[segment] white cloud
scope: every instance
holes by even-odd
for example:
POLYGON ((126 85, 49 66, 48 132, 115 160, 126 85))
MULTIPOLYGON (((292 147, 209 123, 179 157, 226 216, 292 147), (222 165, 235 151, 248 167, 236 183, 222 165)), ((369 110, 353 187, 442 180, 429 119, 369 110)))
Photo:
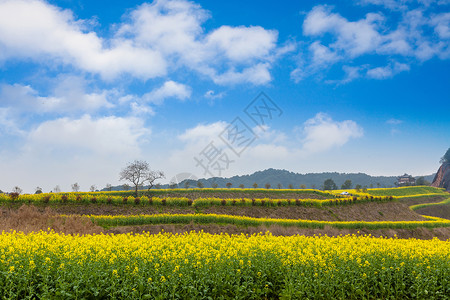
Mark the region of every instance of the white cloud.
MULTIPOLYGON (((192 128, 188 129, 182 134, 178 136, 179 140, 186 142, 196 144, 218 140, 221 132, 223 132, 228 125, 229 124, 223 121, 219 121, 214 123, 208 124, 200 124, 192 128)), ((205 147, 206 145, 200 145, 200 147, 205 147)))
POLYGON ((166 71, 166 64, 161 54, 149 48, 136 47, 132 45, 131 41, 118 39, 110 41, 100 39, 95 32, 89 31, 86 27, 86 23, 81 20, 75 20, 70 10, 63 10, 40 0, 1 0, 0 5, 0 48, 3 60, 10 57, 29 58, 39 60, 46 59, 54 62, 72 65, 82 70, 101 74, 104 78, 109 79, 116 77, 121 73, 129 73, 136 77, 146 79, 164 75, 166 71))
POLYGON ((185 0, 155 0, 151 4, 145 3, 130 11, 123 23, 117 25, 113 37, 108 39, 99 37, 89 26, 88 21, 75 19, 71 10, 63 10, 42 0, 1 0, 0 5, 0 60, 6 60, 11 58, 32 59, 49 66, 60 65, 70 65, 80 70, 101 75, 105 80, 113 80, 123 74, 128 74, 133 77, 145 80, 157 77, 163 77, 172 72, 186 67, 223 84, 234 84, 248 82, 255 84, 264 84, 272 79, 267 74, 271 63, 287 50, 278 51, 277 44, 278 33, 274 30, 267 30, 259 26, 222 26, 207 33, 204 32, 203 24, 209 17, 209 13, 199 5, 185 0), (235 80, 236 75, 241 79, 235 80))
POLYGON ((329 116, 323 113, 318 113, 315 117, 306 121, 302 130, 304 135, 302 149, 302 153, 309 154, 326 151, 332 148, 341 146, 347 143, 352 138, 358 138, 363 136, 363 130, 355 121, 348 120, 340 122, 332 120, 329 116))
POLYGON ((367 72, 367 77, 375 79, 384 79, 392 77, 397 74, 403 71, 409 71, 410 69, 409 65, 396 62, 393 65, 391 64, 384 67, 380 67, 369 69, 367 72))
POLYGON ((180 100, 184 100, 190 97, 192 92, 191 88, 183 84, 172 81, 166 81, 162 86, 146 94, 142 97, 144 101, 156 104, 162 104, 166 98, 176 98, 180 100))
POLYGON ((373 13, 367 14, 365 18, 355 22, 349 21, 338 14, 332 13, 328 7, 319 5, 313 8, 306 18, 303 24, 303 31, 305 35, 314 36, 319 36, 325 33, 333 33, 336 37, 336 41, 330 45, 330 48, 342 51, 351 57, 355 57, 365 53, 374 51, 381 42, 381 37, 377 30, 380 22, 384 19, 382 15, 373 13))
POLYGON ((241 71, 237 71, 233 68, 221 74, 216 74, 212 76, 214 81, 216 84, 225 85, 236 84, 244 82, 248 82, 256 85, 260 85, 268 83, 272 78, 269 69, 271 64, 265 63, 260 63, 251 67, 245 68, 241 71))
MULTIPOLYGON (((302 26, 304 35, 313 38, 296 69, 291 73, 291 77, 296 81, 320 72, 339 62, 344 62, 347 69, 343 71, 348 75, 348 67, 363 69, 369 69, 367 78, 380 79, 390 78, 403 71, 409 70, 409 65, 397 63, 386 66, 374 66, 363 62, 358 66, 348 64, 358 58, 370 55, 376 55, 385 59, 408 60, 409 64, 422 62, 437 56, 441 59, 450 59, 450 45, 447 41, 450 37, 450 13, 433 14, 426 3, 414 4, 415 9, 409 9, 411 3, 407 1, 373 0, 365 0, 358 3, 365 5, 370 4, 381 5, 388 8, 402 11, 400 17, 391 24, 392 20, 387 20, 383 13, 369 13, 363 18, 352 21, 345 18, 339 14, 333 12, 331 7, 324 5, 315 6, 306 16, 302 26), (429 34, 431 29, 436 34, 429 34)), ((344 83, 349 80, 345 78, 341 80, 327 80, 327 82, 344 83)))
POLYGON ((276 43, 278 34, 275 30, 267 30, 259 26, 252 26, 248 27, 240 26, 238 27, 222 26, 215 30, 206 37, 206 47, 214 49, 220 56, 222 52, 230 61, 243 62, 250 60, 261 59, 267 58, 276 47, 276 43))
POLYGON ((443 14, 439 14, 432 17, 430 23, 434 26, 434 30, 438 35, 441 39, 450 39, 450 13, 441 13, 443 14))
POLYGON ((28 151, 35 153, 43 152, 58 153, 70 153, 73 151, 80 153, 86 151, 103 155, 126 155, 128 156, 140 154, 140 142, 150 134, 150 131, 144 127, 142 120, 135 118, 125 118, 112 116, 95 119, 88 115, 85 115, 79 119, 62 118, 43 122, 29 133, 28 141, 25 144, 28 151))
POLYGON ((92 112, 102 108, 108 108, 114 106, 107 100, 111 92, 107 91, 86 93, 86 83, 78 77, 68 76, 69 77, 59 78, 59 81, 52 91, 52 94, 47 96, 41 96, 35 89, 28 85, 14 84, 12 85, 4 84, 0 86, 0 107, 3 106, 9 107, 19 114, 25 112, 42 114, 43 113, 67 113, 79 111, 84 112, 92 112))
POLYGON ((339 60, 340 58, 338 54, 327 47, 323 45, 318 41, 314 41, 309 47, 309 51, 311 52, 313 65, 329 65, 339 60))
POLYGON ((276 42, 278 34, 275 30, 267 30, 259 26, 240 27, 222 26, 205 34, 202 24, 209 18, 209 13, 196 3, 180 0, 158 0, 150 4, 143 4, 129 14, 129 22, 122 25, 118 32, 118 36, 122 38, 130 38, 143 47, 150 47, 162 53, 175 69, 185 66, 211 78, 215 82, 219 84, 234 84, 248 82, 255 84, 264 84, 272 79, 268 71, 271 63, 278 55, 276 42))
POLYGON ((216 92, 212 90, 208 90, 204 95, 204 97, 212 100, 223 98, 225 96, 225 92, 216 93, 216 92))

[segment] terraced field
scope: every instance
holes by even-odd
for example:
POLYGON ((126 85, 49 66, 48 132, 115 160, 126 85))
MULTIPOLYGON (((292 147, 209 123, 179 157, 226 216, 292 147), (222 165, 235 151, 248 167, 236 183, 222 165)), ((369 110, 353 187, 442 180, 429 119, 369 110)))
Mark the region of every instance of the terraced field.
POLYGON ((450 194, 440 189, 425 187, 411 187, 399 189, 370 189, 364 192, 352 190, 350 197, 342 197, 339 192, 328 193, 312 190, 267 190, 213 189, 171 190, 157 190, 134 197, 129 192, 73 193, 10 196, 0 195, 1 210, 0 231, 0 299, 44 298, 67 299, 92 298, 99 299, 132 298, 141 299, 230 299, 300 299, 375 299, 447 299, 450 294, 450 218, 442 208, 449 205, 450 194))

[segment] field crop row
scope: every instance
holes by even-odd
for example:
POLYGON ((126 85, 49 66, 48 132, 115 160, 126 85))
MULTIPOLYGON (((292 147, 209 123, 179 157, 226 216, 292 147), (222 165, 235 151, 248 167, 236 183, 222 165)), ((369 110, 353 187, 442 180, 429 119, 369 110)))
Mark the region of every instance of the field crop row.
POLYGON ((107 227, 137 225, 164 224, 231 224, 241 226, 258 226, 263 225, 268 226, 272 225, 293 226, 303 228, 321 228, 330 227, 342 229, 413 229, 422 227, 427 228, 450 227, 450 220, 441 219, 437 220, 419 221, 382 221, 378 222, 356 221, 327 221, 305 220, 282 219, 266 218, 255 218, 243 216, 239 216, 212 214, 156 214, 152 215, 127 215, 109 216, 105 215, 101 216, 97 215, 89 216, 93 222, 100 226, 107 227))
POLYGON ((126 196, 128 197, 116 196, 111 196, 107 194, 75 193, 59 193, 55 194, 21 195, 14 197, 0 193, 0 203, 48 204, 55 204, 59 203, 64 204, 83 204, 95 203, 121 205, 124 204, 166 206, 179 207, 192 206, 197 207, 220 206, 265 206, 269 207, 284 206, 312 206, 316 207, 348 204, 370 202, 388 202, 396 199, 388 196, 384 197, 365 196, 361 197, 344 197, 320 200, 318 199, 278 199, 264 198, 260 199, 240 198, 218 198, 214 197, 191 199, 184 197, 167 197, 165 198, 144 196, 140 197, 126 196))
POLYGON ((409 196, 420 195, 443 194, 447 194, 443 188, 438 188, 427 186, 411 186, 409 187, 387 188, 383 188, 367 189, 367 193, 373 196, 396 196, 400 197, 409 196))
POLYGON ((450 294, 450 242, 436 240, 407 240, 376 238, 367 236, 315 237, 296 236, 288 237, 277 237, 270 235, 213 235, 202 233, 192 233, 180 235, 164 234, 91 235, 75 236, 41 232, 29 234, 3 232, 0 237, 0 298, 5 299, 192 299, 305 299, 447 299, 450 294))

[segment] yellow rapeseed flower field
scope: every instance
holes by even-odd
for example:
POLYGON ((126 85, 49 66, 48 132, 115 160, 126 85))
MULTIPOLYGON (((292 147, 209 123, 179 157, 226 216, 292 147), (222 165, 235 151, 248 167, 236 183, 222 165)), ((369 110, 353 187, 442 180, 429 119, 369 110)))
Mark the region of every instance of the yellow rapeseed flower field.
POLYGON ((318 236, 310 237, 300 236, 278 237, 268 234, 250 235, 215 235, 194 232, 178 235, 162 233, 156 235, 146 234, 92 235, 76 236, 44 232, 26 234, 14 232, 3 232, 0 236, 0 299, 22 299, 35 297, 45 299, 205 299, 209 297, 213 299, 303 299, 448 299, 450 292, 450 241, 376 238, 369 236, 342 236, 336 237, 318 236))

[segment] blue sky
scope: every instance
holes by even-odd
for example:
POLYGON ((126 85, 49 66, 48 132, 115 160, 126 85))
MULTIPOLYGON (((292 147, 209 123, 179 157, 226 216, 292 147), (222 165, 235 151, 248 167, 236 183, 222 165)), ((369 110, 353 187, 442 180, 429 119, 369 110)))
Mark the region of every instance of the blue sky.
POLYGON ((16 185, 31 193, 38 186, 49 192, 57 185, 66 192, 75 181, 86 191, 92 184, 101 189, 108 183, 117 185, 120 170, 129 162, 138 159, 147 160, 152 168, 166 172, 166 183, 177 174, 187 172, 199 177, 243 175, 268 168, 281 168, 300 173, 331 171, 342 172, 362 172, 374 175, 428 175, 438 170, 440 158, 450 146, 449 98, 450 86, 450 1, 376 0, 340 1, 201 1, 164 0, 150 2, 136 1, 99 1, 68 0, 0 0, 0 169, 0 190, 9 191, 16 185))

